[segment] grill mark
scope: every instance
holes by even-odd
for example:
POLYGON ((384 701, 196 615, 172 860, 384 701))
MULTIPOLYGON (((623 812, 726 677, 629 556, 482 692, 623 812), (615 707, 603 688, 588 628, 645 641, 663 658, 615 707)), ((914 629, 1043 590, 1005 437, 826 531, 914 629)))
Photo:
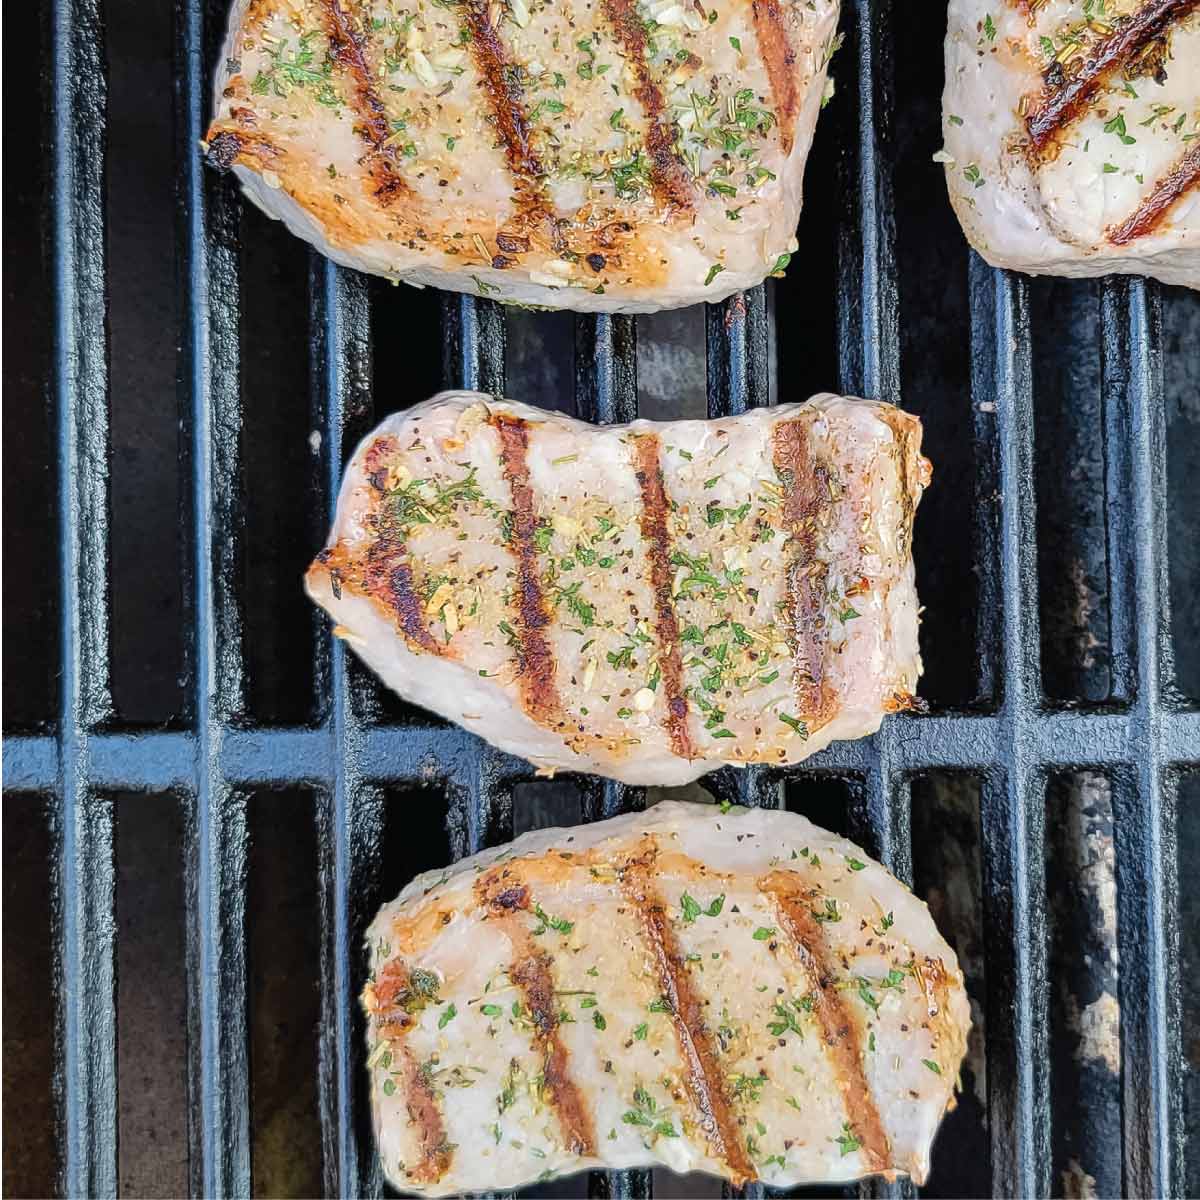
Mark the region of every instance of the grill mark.
POLYGON ((509 972, 511 980, 520 987, 530 1012, 536 1041, 543 1060, 543 1077, 550 1103, 556 1114, 566 1147, 571 1153, 584 1157, 595 1157, 595 1138, 591 1119, 581 1094, 570 1074, 570 1056, 559 1034, 559 1021, 550 954, 532 947, 529 932, 523 931, 524 945, 522 956, 509 972))
POLYGON ((802 716, 808 719, 809 732, 826 723, 831 716, 834 699, 824 671, 826 641, 825 588, 827 567, 816 559, 818 520, 828 501, 828 468, 816 461, 808 422, 802 418, 778 423, 773 433, 774 464, 783 486, 783 519, 792 543, 787 571, 787 617, 793 645, 793 685, 802 716))
POLYGON ((401 1045, 398 1049, 403 1065, 402 1086, 407 1111, 411 1124, 416 1128, 421 1146, 421 1154, 416 1164, 406 1168, 406 1174, 412 1179, 429 1184, 439 1181, 451 1167, 454 1150, 447 1140, 443 1117, 436 1093, 429 1078, 407 1045, 401 1045))
POLYGON ((529 215, 549 215, 542 191, 543 167, 529 144, 529 122, 524 108, 521 88, 498 30, 491 22, 487 0, 466 0, 463 7, 471 37, 471 51, 486 98, 504 147, 506 160, 512 178, 519 211, 529 215))
POLYGON ((759 881, 759 889, 773 901, 789 938, 791 949, 814 985, 813 1013, 818 1023, 830 1066, 842 1095, 848 1122, 872 1171, 883 1171, 889 1166, 890 1150, 887 1136, 862 1066, 862 1047, 858 1029, 833 981, 833 971, 823 931, 810 912, 811 894, 801 886, 794 872, 774 871, 759 881))
POLYGON ((614 33, 621 44, 638 80, 638 86, 632 91, 646 115, 645 144, 651 160, 651 185, 655 198, 675 210, 686 212, 693 208, 693 185, 691 175, 676 152, 671 124, 665 117, 665 105, 662 93, 652 75, 646 55, 646 30, 636 11, 634 0, 603 0, 603 10, 614 33))
POLYGON ((427 1072, 423 1070, 404 1039, 416 1022, 414 1015, 426 1005, 423 999, 410 1012, 406 1005, 411 999, 411 973, 406 962, 394 957, 383 964, 377 980, 363 995, 368 1013, 373 1017, 379 1038, 388 1042, 393 1064, 399 1061, 399 1070, 391 1070, 391 1077, 405 1104, 410 1123, 416 1129, 421 1148, 420 1156, 414 1166, 405 1168, 409 1177, 424 1183, 436 1183, 451 1167, 454 1148, 448 1143, 441 1109, 427 1072))
POLYGON ((503 473, 510 486, 514 510, 509 547, 517 566, 517 596, 516 607, 518 674, 522 705, 526 713, 539 723, 557 728, 564 724, 561 701, 557 690, 555 655, 543 631, 551 624, 552 616, 541 586, 535 537, 538 525, 527 460, 529 425, 524 419, 497 412, 489 420, 499 435, 503 473))
POLYGON ((340 0, 321 0, 331 57, 348 76, 352 84, 351 107, 356 117, 355 130, 368 147, 367 168, 374 186, 374 196, 383 207, 409 192, 408 185, 401 176, 386 144, 391 132, 383 102, 374 87, 364 51, 365 36, 354 28, 351 18, 340 0))
POLYGON ((784 155, 790 154, 794 141, 794 126, 800 103, 798 83, 795 72, 796 53, 790 42, 781 7, 777 0, 752 0, 752 12, 757 41, 766 69, 774 101, 784 155))
POLYGON ((1044 92, 1038 106, 1027 118, 1026 125, 1034 149, 1040 153, 1045 149, 1055 135, 1081 117, 1106 77, 1127 63, 1131 56, 1199 6, 1200 0, 1148 0, 1129 20, 1097 45, 1079 73, 1055 90, 1044 92))
POLYGON ((654 888, 650 877, 655 851, 629 862, 621 873, 621 889, 637 913, 643 929, 646 947, 658 976, 660 991, 671 1006, 672 1021, 684 1068, 685 1085, 714 1158, 724 1161, 736 1187, 757 1179, 757 1172, 740 1139, 737 1117, 724 1090, 721 1068, 705 1022, 703 1001, 694 988, 682 952, 676 940, 663 901, 654 888))
POLYGON ((508 972, 511 981, 520 987, 530 1012, 538 1048, 543 1058, 543 1076, 568 1149, 579 1156, 595 1157, 594 1129, 582 1095, 569 1074, 570 1056, 559 1035, 559 1017, 550 955, 537 947, 528 929, 514 919, 515 912, 529 912, 531 905, 530 890, 510 865, 493 869, 480 876, 474 886, 476 900, 492 917, 500 920, 514 946, 516 963, 508 972))
POLYGON ((412 568, 406 557, 406 547, 400 542, 378 542, 368 552, 363 574, 364 590, 384 603, 396 616, 400 629, 408 640, 427 653, 441 655, 442 647, 432 635, 425 621, 423 606, 414 589, 412 568))
POLYGON ((1177 202, 1200 182, 1200 142, 1191 147, 1163 178, 1157 181, 1153 189, 1132 213, 1108 233, 1108 241, 1115 245, 1126 245, 1152 232, 1160 225, 1177 202))
POLYGON ((222 128, 215 122, 206 133, 206 161, 222 173, 230 170, 236 163, 245 162, 253 167, 260 168, 279 157, 283 152, 263 135, 229 128, 222 128))
POLYGON ((407 557, 407 547, 401 540, 388 535, 380 535, 360 557, 350 557, 342 543, 320 551, 310 568, 310 573, 323 570, 329 574, 333 595, 340 600, 344 587, 373 599, 393 618, 412 649, 441 656, 445 655, 446 649, 431 633, 426 623, 423 606, 414 589, 413 569, 407 557))
POLYGON ((669 737, 672 751, 678 757, 691 759, 697 756, 688 728, 689 705, 684 690, 678 626, 672 593, 671 540, 667 525, 668 506, 659 458, 660 446, 658 434, 645 434, 635 438, 636 474, 641 492, 640 530, 646 543, 651 587, 654 599, 655 625, 666 710, 663 723, 669 737))

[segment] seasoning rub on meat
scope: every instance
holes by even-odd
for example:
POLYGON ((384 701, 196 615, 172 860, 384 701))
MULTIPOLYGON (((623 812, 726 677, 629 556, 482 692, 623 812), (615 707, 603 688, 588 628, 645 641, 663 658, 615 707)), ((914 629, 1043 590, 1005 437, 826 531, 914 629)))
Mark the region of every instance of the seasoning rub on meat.
POLYGON ((330 540, 307 573, 307 591, 336 619, 337 631, 392 689, 548 771, 591 771, 641 785, 683 783, 723 764, 793 764, 837 739, 871 734, 886 713, 911 707, 920 667, 911 544, 914 511, 929 476, 916 419, 891 406, 829 395, 727 419, 599 427, 479 393, 451 392, 389 418, 361 444, 347 471, 330 540))
POLYGON ((989 263, 1037 274, 1095 276, 1116 272, 1142 274, 1170 283, 1200 288, 1200 0, 951 0, 946 48, 946 81, 943 109, 946 173, 951 199, 968 239, 989 263))
POLYGON ((362 998, 368 1017, 368 1064, 378 1145, 385 1174, 398 1189, 431 1195, 509 1188, 589 1167, 663 1166, 716 1173, 739 1185, 759 1178, 776 1187, 904 1173, 923 1183, 934 1133, 952 1100, 971 1020, 961 970, 922 901, 857 847, 791 813, 666 802, 647 811, 583 827, 538 831, 415 880, 379 914, 367 935, 373 968, 362 998))
POLYGON ((827 64, 838 44, 836 0, 237 0, 217 72, 214 118, 204 140, 210 162, 237 173, 250 200, 340 263, 391 278, 528 304, 591 311, 646 311, 723 298, 787 266, 801 204, 804 165, 825 90, 827 64))

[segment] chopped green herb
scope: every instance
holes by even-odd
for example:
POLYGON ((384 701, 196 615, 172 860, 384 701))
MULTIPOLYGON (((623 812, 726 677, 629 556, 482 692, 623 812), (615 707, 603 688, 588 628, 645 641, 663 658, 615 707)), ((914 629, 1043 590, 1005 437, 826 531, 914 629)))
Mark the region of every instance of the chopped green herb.
POLYGON ((849 1122, 843 1123, 843 1133, 835 1140, 841 1149, 841 1153, 843 1157, 860 1149, 861 1144, 851 1129, 849 1122))
POLYGON ((1135 144, 1136 139, 1128 134, 1123 113, 1119 113, 1104 124, 1104 132, 1114 134, 1125 145, 1135 144))
POLYGON ((995 24, 990 13, 987 13, 983 23, 983 30, 989 41, 994 41, 997 31, 995 24))
POLYGON ((740 53, 742 48, 741 47, 740 39, 735 36, 729 36, 729 44, 737 51, 740 53))
POLYGON ((633 1036, 634 1040, 645 1041, 648 1033, 648 1024, 644 1022, 636 1027, 633 1032, 633 1036))
POLYGON ((496 1017, 501 1015, 502 1011, 501 1007, 497 1005, 488 1003, 481 1006, 481 1012, 485 1015, 491 1017, 496 1017))
POLYGON ((529 115, 529 121, 532 123, 539 116, 542 111, 553 113, 560 113, 564 111, 566 107, 564 103, 552 98, 543 98, 538 102, 529 115))
POLYGON ((726 269, 721 263, 714 263, 710 268, 706 276, 704 283, 706 287, 711 284, 718 274, 726 269))
POLYGON ((798 1013, 802 1011, 808 1011, 800 1004, 792 999, 781 1002, 776 1002, 773 1006, 773 1011, 779 1020, 768 1023, 768 1029, 773 1037, 783 1037, 789 1032, 793 1032, 803 1038, 804 1032, 798 1021, 798 1013))
POLYGON ((808 736, 808 731, 805 722, 800 719, 785 713, 778 713, 779 719, 790 727, 805 741, 808 736))
POLYGON ((541 927, 532 931, 536 935, 544 933, 547 926, 555 930, 565 936, 571 933, 574 927, 574 923, 565 919, 548 916, 539 904, 534 904, 534 914, 542 923, 541 927))
POLYGON ((447 1024, 455 1018, 457 1014, 457 1010, 455 1005, 452 1001, 443 1012, 439 1018, 437 1025, 439 1030, 445 1028, 447 1024))
POLYGON ((939 1064, 931 1060, 925 1059, 921 1059, 923 1065, 932 1072, 938 1075, 942 1074, 939 1064))
POLYGON ((593 1023, 596 1029, 602 1031, 606 1030, 606 1021, 602 1014, 598 1011, 593 1014, 593 1023))
POLYGON ((847 864, 852 871, 860 871, 865 869, 866 864, 863 862, 852 857, 848 857, 846 860, 847 864))
POLYGON ((752 936, 755 941, 764 941, 774 937, 777 933, 777 927, 760 927, 756 928, 752 936))
POLYGON ((715 917, 721 914, 726 896, 722 894, 710 902, 707 908, 703 907, 686 892, 681 895, 681 906, 684 924, 691 924, 698 916, 704 915, 715 917))

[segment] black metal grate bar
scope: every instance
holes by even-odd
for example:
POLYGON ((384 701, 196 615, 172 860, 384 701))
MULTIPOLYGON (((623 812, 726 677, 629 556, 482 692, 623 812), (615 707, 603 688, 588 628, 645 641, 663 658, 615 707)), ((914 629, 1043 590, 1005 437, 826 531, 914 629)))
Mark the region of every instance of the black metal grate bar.
POLYGON ((56 983, 60 1027, 55 1074, 62 1125, 61 1190, 68 1195, 116 1196, 117 1187, 114 933, 114 836, 112 802, 97 793, 90 772, 90 733, 110 716, 108 618, 109 561, 107 539, 108 434, 104 209, 104 156, 94 152, 105 136, 105 92, 103 27, 98 5, 90 0, 55 5, 51 16, 54 300, 54 398, 57 408, 61 614, 61 667, 58 737, 43 789, 57 791, 57 921, 61 947, 56 983))
POLYGON ((994 420, 982 430, 985 461, 976 502, 983 505, 993 496, 994 525, 984 527, 983 556, 996 563, 1000 581, 1001 700, 996 765, 984 773, 982 812, 987 953, 988 1098, 993 1187, 998 1194, 1021 1196, 1045 1195, 1049 1189, 1049 1123, 1045 973, 1045 907, 1043 834, 1045 765, 1033 757, 1028 735, 1041 694, 1033 477, 1033 394, 1026 283, 989 268, 972 253, 970 265, 972 321, 973 400, 994 406, 994 420))
MULTIPOLYGON (((338 767, 327 732, 287 726, 226 730, 219 751, 222 775, 236 786, 325 786, 333 780, 338 767)), ((1128 713, 1047 710, 1025 731, 1030 757, 1048 771, 1113 770, 1133 762, 1138 752, 1136 724, 1128 713)), ((106 732, 88 737, 89 778, 98 789, 149 791, 193 789, 196 780, 193 736, 185 732, 158 732, 140 735, 106 732)), ((984 715, 938 714, 922 717, 897 716, 895 772, 946 771, 983 772, 1002 758, 1004 735, 998 717, 984 715)), ((384 783, 408 784, 446 779, 446 764, 473 754, 478 742, 460 729, 426 725, 400 726, 364 726, 359 751, 363 779, 384 783)), ((57 740, 47 736, 21 736, 5 740, 5 780, 14 791, 52 791, 58 786, 57 740)), ((1200 733, 1200 713, 1167 711, 1159 714, 1161 759, 1164 769, 1192 765, 1200 733)), ((835 744, 806 761, 796 774, 866 775, 872 763, 869 740, 835 744)))
MULTIPOLYGON (((323 1016, 319 1047, 320 1099, 326 1193, 331 1196, 376 1196, 382 1187, 379 1165, 358 1110, 361 1076, 361 1026, 358 1003, 363 957, 361 941, 365 897, 375 894, 385 810, 379 790, 364 783, 361 766, 364 733, 351 699, 345 644, 330 634, 323 614, 314 613, 319 658, 317 681, 326 706, 323 734, 327 740, 332 771, 318 795, 318 836, 322 926, 321 963, 323 1016)), ((313 531, 319 545, 335 512, 348 433, 369 412, 372 387, 369 302, 366 280, 313 253, 310 263, 310 303, 312 336, 313 426, 321 435, 318 514, 322 528, 313 531)))
POLYGON ((226 729, 242 712, 241 616, 236 589, 239 576, 241 527, 240 463, 242 414, 239 375, 240 288, 238 250, 240 207, 233 182, 207 170, 195 149, 202 135, 210 99, 206 65, 214 61, 222 27, 201 0, 185 0, 178 9, 181 89, 179 115, 180 205, 184 323, 181 400, 190 446, 191 703, 194 728, 195 788, 191 796, 188 881, 190 923, 188 936, 191 1172, 193 1192, 210 1196, 248 1194, 251 1188, 245 949, 246 800, 222 772, 221 744, 226 729))
POLYGON ((1161 356, 1161 319, 1156 287, 1143 281, 1109 281, 1102 286, 1102 329, 1107 508, 1110 573, 1114 696, 1131 707, 1130 719, 1138 752, 1127 769, 1118 769, 1114 779, 1114 815, 1117 834, 1122 1066, 1123 1171, 1125 1191, 1131 1195, 1182 1195, 1182 1057, 1180 1050, 1176 858, 1175 849, 1176 777, 1162 759, 1163 705, 1175 706, 1168 584, 1165 555, 1167 498, 1164 401, 1161 356))

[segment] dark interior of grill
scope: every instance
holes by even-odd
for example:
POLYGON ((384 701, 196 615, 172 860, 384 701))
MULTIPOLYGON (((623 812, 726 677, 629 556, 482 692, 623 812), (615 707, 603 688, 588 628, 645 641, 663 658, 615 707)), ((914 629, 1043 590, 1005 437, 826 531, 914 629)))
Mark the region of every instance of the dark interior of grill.
MULTIPOLYGON (((1189 873, 1200 854, 1200 294, 1132 280, 1030 280, 992 271, 969 252, 947 203, 939 165, 943 14, 879 0, 845 0, 834 98, 817 128, 796 255, 785 278, 720 305, 632 319, 505 311, 484 300, 401 288, 335 268, 248 205, 196 155, 226 3, 61 0, 5 8, 4 769, 4 1190, 7 1195, 377 1194, 357 994, 364 978, 363 924, 412 874, 533 827, 593 819, 654 801, 658 794, 573 776, 551 782, 390 696, 339 646, 299 589, 300 574, 323 539, 341 464, 376 418, 448 386, 474 386, 597 420, 720 414, 835 389, 898 401, 923 418, 935 476, 916 523, 927 715, 892 717, 874 740, 835 747, 796 769, 708 776, 706 793, 743 803, 782 804, 861 842, 925 897, 965 968, 976 1025, 958 1099, 936 1142, 927 1195, 1200 1195, 1200 907, 1189 873)), ((657 1172, 585 1176, 522 1190, 522 1195, 718 1196, 720 1184, 657 1172)), ((914 1195, 911 1184, 874 1182, 862 1194, 914 1195)))

